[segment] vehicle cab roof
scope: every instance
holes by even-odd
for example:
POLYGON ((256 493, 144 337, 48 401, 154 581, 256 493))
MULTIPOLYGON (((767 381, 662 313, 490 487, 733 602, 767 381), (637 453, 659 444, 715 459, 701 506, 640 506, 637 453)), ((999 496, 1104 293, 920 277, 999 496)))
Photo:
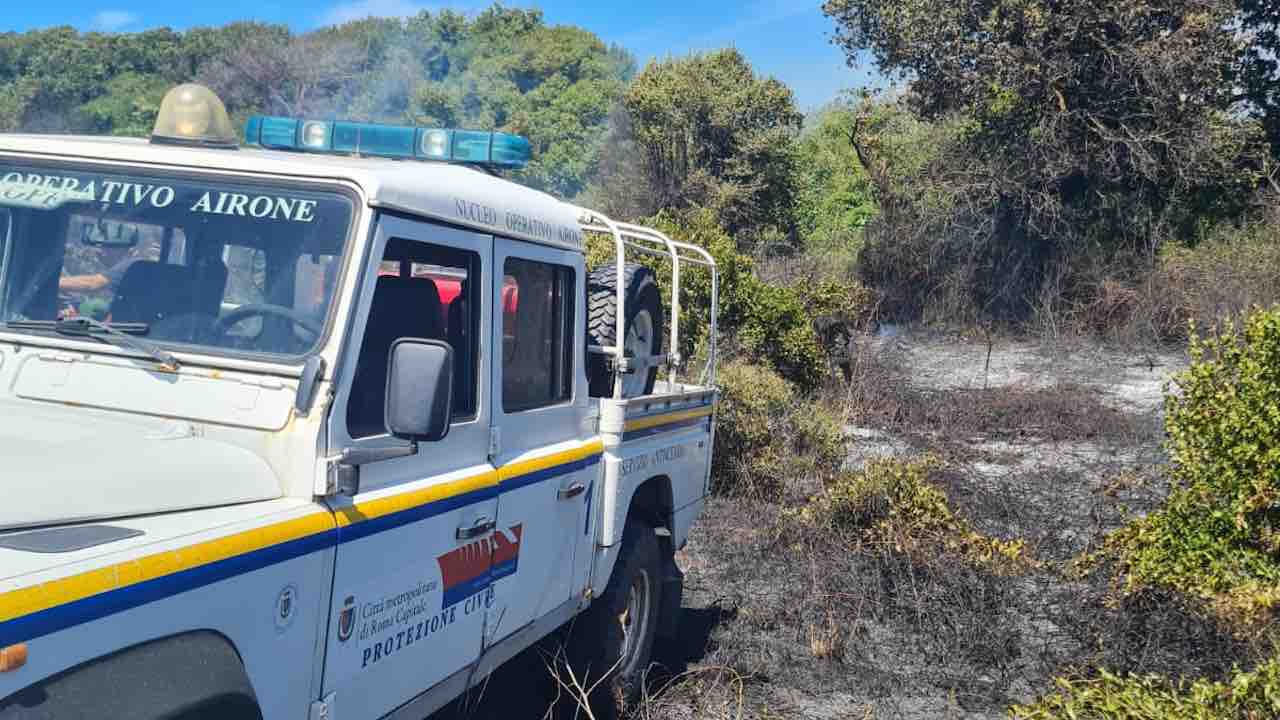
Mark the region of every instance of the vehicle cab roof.
POLYGON ((347 181, 359 186, 370 206, 421 216, 501 235, 581 252, 583 241, 577 209, 550 195, 492 175, 478 168, 446 163, 270 150, 248 147, 237 149, 219 149, 153 144, 144 139, 91 136, 0 134, 0 155, 12 153, 54 160, 100 161, 177 170, 246 173, 308 181, 347 181))

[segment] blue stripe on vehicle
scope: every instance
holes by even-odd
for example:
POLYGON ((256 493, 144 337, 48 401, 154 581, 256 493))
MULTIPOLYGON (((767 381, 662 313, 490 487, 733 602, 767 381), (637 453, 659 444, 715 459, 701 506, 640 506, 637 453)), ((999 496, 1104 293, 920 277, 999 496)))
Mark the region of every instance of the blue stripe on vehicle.
POLYGON ((455 510, 498 497, 500 488, 494 486, 438 500, 374 519, 363 520, 355 524, 338 528, 339 543, 350 542, 432 518, 455 510))
POLYGON ((585 458, 540 470, 503 481, 500 485, 500 491, 504 494, 510 492, 590 467, 599 463, 601 458, 598 453, 585 458))
POLYGON ((13 619, 0 625, 0 646, 14 644, 103 618, 153 602, 333 547, 338 542, 336 529, 324 532, 149 580, 13 619))
POLYGON ((108 591, 0 622, 0 647, 23 642, 93 621, 258 570, 418 522, 497 497, 501 494, 567 474, 600 463, 601 454, 595 455, 514 478, 504 484, 438 500, 388 515, 329 530, 108 591))

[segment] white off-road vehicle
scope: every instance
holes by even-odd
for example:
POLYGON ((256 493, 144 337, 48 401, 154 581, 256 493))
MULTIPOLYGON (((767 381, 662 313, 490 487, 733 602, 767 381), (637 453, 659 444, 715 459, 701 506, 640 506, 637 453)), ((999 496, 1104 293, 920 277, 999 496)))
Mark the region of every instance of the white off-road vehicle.
POLYGON ((466 691, 516 654, 554 633, 617 691, 634 694, 657 635, 673 631, 683 580, 674 560, 708 494, 715 411, 715 266, 705 251, 501 179, 493 170, 523 166, 529 143, 507 134, 264 117, 251 119, 242 148, 217 97, 199 86, 181 86, 166 96, 151 140, 0 134, 0 718, 420 719, 466 691), (711 278, 709 362, 696 368, 680 357, 680 276, 695 269, 711 278), (585 267, 584 241, 594 233, 610 244, 617 257, 594 274, 585 267), (664 277, 627 261, 627 251, 653 256, 664 277))

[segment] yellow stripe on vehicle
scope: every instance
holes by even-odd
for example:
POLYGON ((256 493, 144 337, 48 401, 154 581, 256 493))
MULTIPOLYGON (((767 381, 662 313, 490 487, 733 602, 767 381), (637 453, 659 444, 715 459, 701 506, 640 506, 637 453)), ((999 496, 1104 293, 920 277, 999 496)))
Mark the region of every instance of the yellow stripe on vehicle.
POLYGON ((586 459, 603 453, 603 444, 601 440, 596 439, 580 447, 506 465, 499 469, 498 473, 501 481, 507 481, 533 473, 586 459))
POLYGON ((710 406, 689 410, 635 419, 625 423, 624 427, 625 431, 630 432, 647 429, 663 425, 690 419, 709 416, 714 412, 714 408, 710 406))
MULTIPOLYGON (((577 448, 511 464, 499 470, 487 470, 467 477, 385 497, 364 501, 332 513, 317 510, 301 517, 270 524, 215 539, 136 558, 0 594, 0 641, 21 641, 97 619, 150 602, 338 545, 348 537, 342 528, 354 528, 353 540, 397 526, 395 514, 425 511, 433 504, 491 490, 496 498, 502 479, 514 479, 586 460, 603 452, 601 440, 595 439, 577 448), (235 558, 242 560, 235 565, 223 562, 235 558), (364 524, 383 518, 381 523, 364 524)), ((404 521, 417 522, 411 514, 404 521)))
POLYGON ((306 516, 234 534, 226 537, 154 554, 0 594, 0 623, 108 592, 206 565, 293 540, 326 532, 334 528, 333 517, 327 513, 314 513, 306 516))
POLYGON ((353 507, 341 509, 336 512, 338 527, 347 527, 363 522, 410 510, 465 494, 498 486, 498 472, 489 470, 457 480, 446 482, 416 490, 392 495, 385 497, 356 503, 353 507))

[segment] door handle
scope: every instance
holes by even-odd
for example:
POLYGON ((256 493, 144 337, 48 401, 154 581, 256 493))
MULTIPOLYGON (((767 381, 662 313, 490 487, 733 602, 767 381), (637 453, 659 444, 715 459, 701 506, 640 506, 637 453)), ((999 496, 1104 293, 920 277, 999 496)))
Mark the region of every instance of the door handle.
POLYGON ((559 500, 567 500, 575 498, 583 494, 587 488, 581 482, 576 482, 567 487, 560 489, 558 493, 559 500))
POLYGON ((480 516, 471 526, 458 528, 456 532, 456 538, 459 540, 469 540, 484 535, 493 531, 496 527, 496 521, 491 520, 484 516, 480 516))

